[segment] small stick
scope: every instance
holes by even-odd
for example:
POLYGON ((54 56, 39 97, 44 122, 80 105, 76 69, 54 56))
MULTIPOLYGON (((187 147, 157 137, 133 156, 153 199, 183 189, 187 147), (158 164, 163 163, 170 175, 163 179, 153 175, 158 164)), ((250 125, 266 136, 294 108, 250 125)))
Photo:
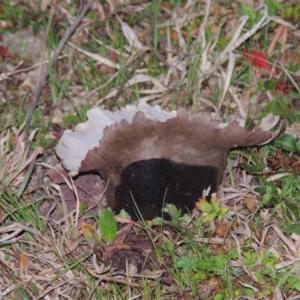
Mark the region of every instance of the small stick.
MULTIPOLYGON (((83 8, 80 13, 75 20, 71 27, 68 28, 59 43, 58 46, 53 55, 51 62, 49 62, 50 66, 53 66, 57 60, 59 56, 65 45, 75 30, 79 25, 84 17, 87 13, 91 7, 94 1, 95 0, 89 0, 89 1, 83 8)), ((29 108, 25 125, 24 130, 27 134, 28 132, 32 117, 36 108, 38 104, 38 101, 49 74, 48 72, 49 68, 45 68, 45 69, 42 74, 38 85, 34 93, 32 98, 32 102, 29 108)))

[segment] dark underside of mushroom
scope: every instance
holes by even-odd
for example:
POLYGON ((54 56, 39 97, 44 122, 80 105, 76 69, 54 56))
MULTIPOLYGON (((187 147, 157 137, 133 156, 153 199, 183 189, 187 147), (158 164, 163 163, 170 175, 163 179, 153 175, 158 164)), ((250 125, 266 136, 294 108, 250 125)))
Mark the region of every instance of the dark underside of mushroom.
POLYGON ((115 187, 115 195, 116 211, 120 211, 122 208, 126 210, 134 220, 142 217, 145 219, 152 219, 157 216, 167 217, 162 214, 162 208, 167 204, 173 204, 183 212, 192 212, 198 199, 202 197, 203 190, 211 187, 211 192, 215 191, 217 187, 217 168, 210 166, 192 166, 173 162, 167 159, 152 159, 138 161, 131 164, 122 171, 120 184, 115 187))

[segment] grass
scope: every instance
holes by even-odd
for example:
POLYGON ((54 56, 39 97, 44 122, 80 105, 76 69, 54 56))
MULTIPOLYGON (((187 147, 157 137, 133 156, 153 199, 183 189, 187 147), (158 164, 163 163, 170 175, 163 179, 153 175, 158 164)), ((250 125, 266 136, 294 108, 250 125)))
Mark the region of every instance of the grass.
MULTIPOLYGON (((185 1, 150 1, 125 4, 110 13, 108 3, 102 0, 104 17, 99 6, 89 14, 70 41, 75 47, 66 45, 63 55, 49 72, 49 77, 32 120, 28 139, 22 129, 39 72, 38 68, 33 68, 33 73, 16 71, 42 63, 33 55, 25 54, 5 44, 8 33, 35 31, 43 37, 45 45, 44 57, 47 61, 71 21, 79 13, 75 3, 59 3, 50 11, 40 9, 30 1, 19 1, 18 6, 2 0, 0 5, 0 151, 0 295, 5 299, 263 299, 299 299, 300 289, 298 253, 300 232, 299 163, 299 72, 300 66, 299 43, 299 5, 289 1, 265 0, 266 8, 260 10, 250 3, 209 1, 196 2, 187 7, 185 1), (50 181, 45 172, 57 163, 54 147, 61 128, 71 127, 86 119, 86 111, 95 104, 113 110, 131 103, 137 103, 142 97, 151 97, 151 104, 159 104, 169 111, 183 105, 191 111, 205 110, 225 121, 244 118, 247 128, 252 129, 269 112, 288 120, 287 133, 271 144, 255 148, 233 150, 228 157, 223 181, 214 203, 200 202, 200 211, 182 217, 175 207, 166 206, 165 211, 171 215, 171 221, 156 220, 130 225, 123 215, 115 217, 117 228, 117 247, 135 249, 139 264, 127 264, 126 271, 116 270, 116 249, 110 240, 111 232, 101 224, 98 211, 83 212, 83 204, 72 210, 63 187, 50 181), (132 28, 144 48, 125 50, 131 41, 116 15, 132 28), (245 58, 247 53, 253 56, 253 50, 266 54, 271 71, 245 58), (280 29, 281 37, 270 47, 280 29), (248 21, 241 25, 240 19, 247 15, 248 21), (147 81, 140 80, 142 74, 149 76, 147 81), (228 48, 236 57, 228 57, 228 48), (283 17, 289 27, 282 26, 283 17), (26 80, 31 84, 21 85, 26 80), (128 240, 136 240, 132 245, 128 240), (127 239, 121 237, 126 233, 127 239)), ((75 192, 75 184, 70 181, 70 186, 75 192)))

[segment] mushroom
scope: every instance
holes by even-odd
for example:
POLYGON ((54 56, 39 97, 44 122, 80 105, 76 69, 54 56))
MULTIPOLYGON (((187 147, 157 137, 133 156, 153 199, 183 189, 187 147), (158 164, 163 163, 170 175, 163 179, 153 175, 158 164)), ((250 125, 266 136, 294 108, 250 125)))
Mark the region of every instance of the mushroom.
MULTIPOLYGON (((136 106, 130 105, 114 112, 99 108, 94 108, 87 112, 88 121, 75 126, 75 131, 65 130, 56 148, 56 152, 66 170, 74 176, 78 173, 96 171, 108 184, 106 195, 108 205, 117 212, 124 208, 134 220, 141 216, 145 219, 151 219, 157 216, 162 216, 162 207, 170 203, 175 205, 184 212, 192 210, 205 189, 210 188, 210 194, 216 191, 222 179, 228 153, 232 148, 259 145, 269 142, 278 136, 283 130, 283 124, 276 134, 259 127, 250 132, 245 129, 236 121, 227 124, 211 121, 210 114, 201 112, 190 114, 185 108, 179 108, 175 111, 168 112, 163 110, 157 105, 152 107, 144 102, 136 106)), ((280 118, 271 116, 272 126, 267 125, 268 130, 275 126, 280 118)))

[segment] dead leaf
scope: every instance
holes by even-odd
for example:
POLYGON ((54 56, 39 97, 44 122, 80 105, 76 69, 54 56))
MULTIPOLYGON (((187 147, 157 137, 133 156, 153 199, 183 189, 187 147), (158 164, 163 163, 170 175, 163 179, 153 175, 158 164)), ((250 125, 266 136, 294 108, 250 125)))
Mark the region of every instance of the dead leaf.
POLYGON ((214 277, 211 277, 209 281, 209 286, 211 291, 218 292, 220 291, 220 287, 218 279, 215 275, 214 277))
POLYGON ((102 6, 99 2, 100 1, 94 1, 94 3, 93 3, 91 8, 92 10, 98 18, 99 21, 103 22, 106 18, 106 16, 104 10, 102 6))
POLYGON ((142 50, 145 48, 140 41, 139 41, 137 36, 133 29, 126 23, 117 15, 116 16, 121 26, 122 31, 130 46, 130 53, 133 49, 138 50, 142 50))
POLYGON ((254 213, 256 209, 256 203, 254 199, 252 198, 246 198, 243 202, 244 206, 247 208, 250 213, 254 213))
POLYGON ((267 115, 262 119, 260 126, 264 131, 268 131, 272 129, 278 124, 280 118, 277 114, 275 117, 272 113, 267 115))
MULTIPOLYGON (((84 211, 86 210, 91 213, 98 215, 103 208, 107 206, 106 200, 104 196, 105 190, 107 185, 101 178, 98 174, 92 174, 81 174, 74 178, 74 183, 77 189, 79 200, 80 198, 80 208, 84 211)), ((60 185, 61 194, 63 198, 66 203, 66 213, 70 212, 76 208, 76 198, 71 184, 68 179, 69 179, 69 175, 59 164, 55 168, 48 171, 48 175, 52 181, 60 185), (59 172, 58 174, 57 169, 59 172)), ((52 200, 51 202, 46 201, 41 205, 40 210, 42 215, 47 215, 52 204, 52 200)), ((52 211, 52 218, 57 219, 61 218, 59 211, 52 211)))
POLYGON ((19 267, 20 265, 20 273, 22 273, 22 275, 25 271, 25 270, 27 263, 27 256, 25 254, 21 253, 20 256, 19 267))
POLYGON ((217 245, 215 249, 215 254, 226 254, 229 252, 225 249, 224 248, 224 247, 220 245, 217 245))
POLYGON ((216 235, 219 237, 225 237, 223 236, 227 235, 228 231, 230 227, 231 226, 227 223, 221 223, 223 224, 218 224, 216 227, 216 235))
POLYGON ((117 232, 117 235, 114 241, 111 246, 116 246, 124 243, 125 240, 130 233, 133 227, 134 222, 131 222, 127 224, 127 225, 117 232))
POLYGON ((85 222, 82 222, 81 227, 84 238, 88 241, 91 240, 91 239, 93 235, 93 225, 85 222))

